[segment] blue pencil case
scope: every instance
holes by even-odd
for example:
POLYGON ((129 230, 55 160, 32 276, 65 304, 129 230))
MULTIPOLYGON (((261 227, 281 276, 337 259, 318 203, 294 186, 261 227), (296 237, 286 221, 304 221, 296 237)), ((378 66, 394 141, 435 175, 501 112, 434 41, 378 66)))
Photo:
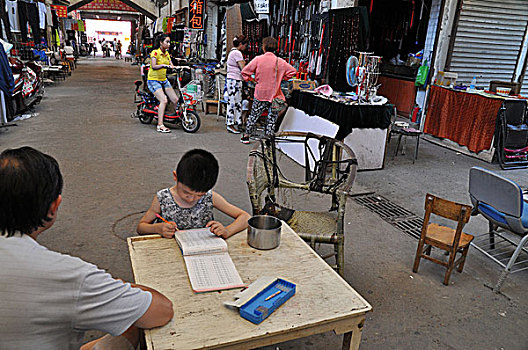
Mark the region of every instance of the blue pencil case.
POLYGON ((246 289, 234 296, 235 302, 224 302, 225 306, 238 308, 241 316, 246 319, 258 325, 295 294, 297 286, 293 283, 280 278, 272 277, 261 277, 254 282, 246 289))

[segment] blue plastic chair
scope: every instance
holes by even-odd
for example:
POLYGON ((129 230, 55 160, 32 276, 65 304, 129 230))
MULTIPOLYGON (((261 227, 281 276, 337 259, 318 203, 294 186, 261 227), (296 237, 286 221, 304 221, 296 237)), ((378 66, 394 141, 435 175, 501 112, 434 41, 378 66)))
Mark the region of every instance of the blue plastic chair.
MULTIPOLYGON (((506 265, 495 257, 476 245, 475 247, 505 268, 493 290, 498 292, 508 275, 512 272, 512 268, 522 250, 528 253, 523 247, 528 241, 528 203, 524 203, 522 189, 514 182, 490 171, 479 167, 474 167, 470 169, 469 182, 469 194, 474 207, 473 211, 473 215, 482 214, 489 222, 489 241, 491 249, 495 249, 495 235, 501 235, 495 230, 499 227, 518 235, 523 236, 506 265)), ((528 267, 516 269, 515 273, 528 268, 528 267)))

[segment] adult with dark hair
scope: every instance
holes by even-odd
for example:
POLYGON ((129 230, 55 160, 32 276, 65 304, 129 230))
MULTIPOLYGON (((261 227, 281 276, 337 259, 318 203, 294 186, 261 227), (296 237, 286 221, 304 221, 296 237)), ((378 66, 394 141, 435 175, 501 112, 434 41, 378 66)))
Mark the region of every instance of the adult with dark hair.
POLYGON ((262 46, 264 54, 256 57, 243 68, 242 75, 245 81, 255 78, 256 83, 252 108, 246 126, 245 132, 241 139, 242 143, 248 144, 250 135, 253 135, 256 123, 262 112, 268 109, 269 111, 266 128, 266 135, 273 134, 276 120, 278 115, 278 111, 271 107, 273 99, 277 99, 285 104, 285 98, 280 86, 282 80, 286 80, 294 77, 296 73, 296 69, 285 61, 275 55, 277 48, 277 40, 272 37, 267 37, 263 39, 262 46))
POLYGON ((169 322, 173 315, 172 303, 160 293, 148 287, 128 283, 112 278, 110 274, 78 258, 48 250, 37 242, 37 238, 54 224, 62 198, 63 180, 57 160, 28 146, 17 149, 4 150, 0 155, 0 349, 79 349, 85 330, 98 330, 110 333, 85 345, 80 349, 135 349, 139 340, 139 328, 151 328, 161 326, 169 322))
POLYGON ((168 34, 161 34, 156 37, 154 44, 154 48, 150 54, 151 59, 151 63, 147 78, 147 85, 149 89, 159 101, 158 110, 158 119, 157 132, 167 133, 171 130, 164 126, 163 120, 166 107, 168 103, 167 96, 173 104, 177 106, 178 98, 175 92, 167 78, 166 72, 167 68, 173 68, 169 52, 170 44, 170 38, 168 34))
POLYGON ((154 198, 150 207, 140 221, 137 227, 138 234, 148 234, 157 233, 166 238, 172 238, 176 230, 209 227, 211 232, 226 239, 246 228, 250 214, 230 203, 220 195, 212 190, 217 180, 219 169, 217 160, 210 152, 200 149, 195 149, 185 153, 180 160, 176 168, 173 172, 174 186, 158 191, 154 198), (213 207, 234 219, 230 225, 226 226, 219 222, 214 220, 213 213, 213 207), (165 218, 164 222, 158 221, 159 216, 165 218))
POLYGON ((226 121, 227 127, 227 131, 232 133, 239 134, 240 132, 237 126, 242 125, 242 88, 243 78, 241 72, 245 66, 245 62, 242 53, 247 48, 247 38, 243 35, 237 35, 233 41, 233 47, 230 52, 227 59, 226 92, 224 98, 227 102, 226 121))

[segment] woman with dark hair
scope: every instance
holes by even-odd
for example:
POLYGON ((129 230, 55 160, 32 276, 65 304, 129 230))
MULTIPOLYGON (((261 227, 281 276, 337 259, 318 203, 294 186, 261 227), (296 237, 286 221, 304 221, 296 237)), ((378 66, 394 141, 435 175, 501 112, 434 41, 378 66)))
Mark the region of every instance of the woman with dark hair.
POLYGON ((274 54, 277 49, 277 40, 272 37, 267 37, 263 39, 262 46, 264 54, 256 57, 242 70, 242 76, 246 81, 252 78, 253 73, 256 83, 252 108, 247 123, 245 132, 241 139, 242 144, 249 144, 249 136, 254 133, 255 125, 262 112, 268 109, 269 111, 266 128, 266 134, 270 135, 274 133, 275 124, 278 114, 278 109, 272 108, 272 101, 276 99, 278 104, 285 104, 285 98, 280 86, 282 80, 286 80, 292 78, 296 73, 296 69, 285 61, 274 54))
POLYGON ((166 72, 167 68, 173 68, 170 56, 168 50, 170 46, 170 39, 168 34, 161 34, 155 39, 154 48, 150 55, 151 59, 151 63, 147 78, 147 85, 150 91, 153 93, 160 103, 158 107, 158 119, 157 132, 168 133, 172 131, 164 126, 163 122, 165 110, 168 102, 167 97, 176 105, 178 100, 175 92, 167 79, 166 72))
POLYGON ((227 59, 227 66, 226 89, 224 99, 227 100, 227 108, 226 117, 227 131, 232 133, 239 134, 240 132, 235 124, 239 126, 242 124, 242 88, 243 78, 241 72, 245 66, 245 62, 242 53, 247 48, 247 38, 243 35, 237 35, 233 41, 233 47, 230 52, 227 59))

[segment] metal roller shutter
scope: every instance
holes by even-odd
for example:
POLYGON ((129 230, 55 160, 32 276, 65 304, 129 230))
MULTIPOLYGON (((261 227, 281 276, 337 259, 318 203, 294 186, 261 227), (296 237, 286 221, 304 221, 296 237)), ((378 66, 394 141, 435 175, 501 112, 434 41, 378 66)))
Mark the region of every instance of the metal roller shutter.
MULTIPOLYGON (((528 25, 528 0, 464 0, 460 14, 450 61, 446 70, 458 73, 458 82, 469 85, 473 77, 477 75, 477 87, 489 88, 489 81, 496 80, 511 81, 514 73, 526 26, 528 25)), ((528 88, 523 85, 524 91, 528 88)))

